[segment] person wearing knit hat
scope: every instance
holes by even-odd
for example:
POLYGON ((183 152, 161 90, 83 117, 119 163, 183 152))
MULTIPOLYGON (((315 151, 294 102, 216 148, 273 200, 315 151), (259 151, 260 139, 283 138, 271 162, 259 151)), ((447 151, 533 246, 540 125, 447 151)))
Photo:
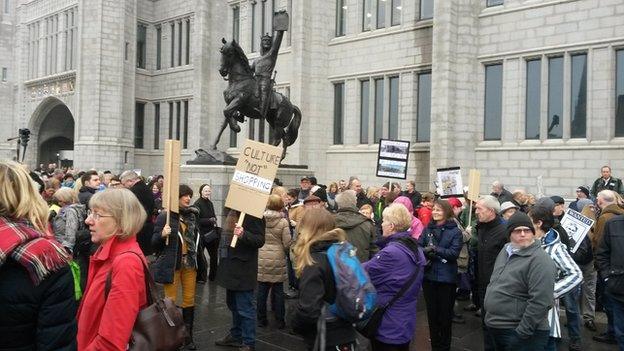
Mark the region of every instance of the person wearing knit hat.
POLYGON ((484 304, 485 315, 484 322, 484 335, 491 349, 502 350, 544 350, 548 341, 549 329, 548 310, 553 304, 553 287, 555 282, 556 272, 555 264, 541 247, 540 241, 535 239, 535 229, 531 219, 524 213, 519 211, 510 217, 506 227, 510 240, 499 253, 494 264, 491 280, 486 293, 484 304))
POLYGON ((509 220, 509 218, 519 210, 519 206, 517 206, 514 202, 510 201, 506 201, 501 204, 499 213, 504 220, 509 220))
POLYGON ((557 220, 561 221, 565 212, 565 200, 560 196, 555 196, 557 195, 549 197, 554 201, 553 215, 557 220))
POLYGON ((582 212, 582 207, 578 205, 578 201, 582 199, 590 199, 589 192, 588 188, 584 186, 580 186, 575 190, 576 194, 576 200, 571 203, 570 202, 569 208, 578 212, 582 212))

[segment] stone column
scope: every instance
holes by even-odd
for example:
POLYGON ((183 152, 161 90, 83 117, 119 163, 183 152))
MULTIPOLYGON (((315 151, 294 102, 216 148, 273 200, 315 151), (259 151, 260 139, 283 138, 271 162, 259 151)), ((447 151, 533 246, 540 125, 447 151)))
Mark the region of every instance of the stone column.
POLYGON ((119 171, 133 166, 134 150, 133 139, 134 135, 136 36, 136 0, 83 0, 79 7, 79 56, 77 64, 77 93, 79 98, 78 111, 76 115, 75 144, 75 156, 74 165, 80 169, 98 168, 119 171), (128 47, 127 60, 125 56, 126 44, 128 47))

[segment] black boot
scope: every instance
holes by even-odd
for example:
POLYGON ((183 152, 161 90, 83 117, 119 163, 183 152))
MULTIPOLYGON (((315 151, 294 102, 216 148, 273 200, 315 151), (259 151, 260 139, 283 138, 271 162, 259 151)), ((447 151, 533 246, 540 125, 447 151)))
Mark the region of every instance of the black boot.
POLYGON ((187 307, 182 309, 184 322, 187 329, 188 334, 185 340, 184 344, 184 348, 188 350, 197 350, 197 346, 194 344, 193 337, 194 310, 194 307, 187 307))

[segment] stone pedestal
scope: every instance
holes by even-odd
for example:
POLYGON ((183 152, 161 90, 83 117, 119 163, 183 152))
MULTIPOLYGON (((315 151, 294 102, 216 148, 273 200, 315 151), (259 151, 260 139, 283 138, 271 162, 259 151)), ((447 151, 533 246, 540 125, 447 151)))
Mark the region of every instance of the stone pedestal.
MULTIPOLYGON (((194 191, 193 202, 200 196, 199 191, 199 187, 203 184, 209 184, 212 189, 211 201, 213 202, 216 214, 219 219, 220 226, 222 222, 223 209, 230 182, 233 176, 235 166, 221 165, 182 165, 180 168, 180 182, 189 185, 194 191)), ((299 186, 300 180, 303 176, 310 176, 314 174, 305 167, 280 167, 277 172, 277 176, 287 189, 299 186)))

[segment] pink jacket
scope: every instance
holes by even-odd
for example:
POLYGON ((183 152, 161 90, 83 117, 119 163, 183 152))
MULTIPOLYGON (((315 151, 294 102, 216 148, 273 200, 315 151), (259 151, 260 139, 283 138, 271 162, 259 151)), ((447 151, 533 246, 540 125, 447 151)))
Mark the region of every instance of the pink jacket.
POLYGON ((407 197, 403 196, 399 196, 392 202, 401 204, 406 207, 409 212, 412 216, 412 219, 410 231, 411 237, 415 239, 418 239, 424 229, 423 225, 419 219, 413 215, 414 211, 413 206, 411 200, 407 197))

